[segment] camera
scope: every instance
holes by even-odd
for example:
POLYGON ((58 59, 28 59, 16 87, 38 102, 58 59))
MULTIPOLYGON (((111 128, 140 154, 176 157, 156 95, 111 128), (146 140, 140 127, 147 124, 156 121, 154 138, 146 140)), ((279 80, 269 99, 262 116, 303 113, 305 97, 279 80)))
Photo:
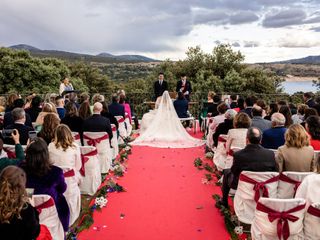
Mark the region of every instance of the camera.
POLYGON ((7 138, 11 138, 12 136, 13 131, 14 133, 14 129, 3 129, 2 131, 2 135, 4 139, 7 138))

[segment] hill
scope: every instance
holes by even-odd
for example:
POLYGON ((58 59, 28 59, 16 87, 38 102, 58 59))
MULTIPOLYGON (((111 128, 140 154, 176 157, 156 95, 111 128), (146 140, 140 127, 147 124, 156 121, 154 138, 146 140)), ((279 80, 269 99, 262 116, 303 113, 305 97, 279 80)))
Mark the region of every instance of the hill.
POLYGON ((93 63, 91 62, 102 63, 128 63, 149 62, 159 62, 159 60, 152 59, 144 56, 138 55, 113 55, 109 53, 101 53, 97 55, 83 54, 64 51, 54 50, 42 50, 38 48, 29 45, 23 44, 19 44, 17 45, 13 45, 8 48, 20 50, 25 50, 29 51, 31 55, 38 57, 54 57, 73 62, 74 61, 83 61, 93 63))
POLYGON ((295 59, 283 60, 285 61, 271 62, 274 64, 320 64, 320 55, 318 56, 308 56, 303 58, 295 59))

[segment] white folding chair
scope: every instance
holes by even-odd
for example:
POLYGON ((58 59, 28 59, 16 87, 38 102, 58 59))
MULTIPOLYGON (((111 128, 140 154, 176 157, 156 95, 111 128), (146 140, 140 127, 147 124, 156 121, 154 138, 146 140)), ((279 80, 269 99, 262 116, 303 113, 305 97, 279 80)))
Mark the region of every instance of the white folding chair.
POLYGON ((304 179, 298 188, 296 192, 295 198, 303 198, 306 200, 307 206, 308 208, 311 204, 315 203, 320 202, 320 187, 319 189, 320 183, 320 174, 311 174, 304 178, 304 179))
POLYGON ((293 240, 304 240, 303 226, 303 222, 305 210, 305 200, 301 198, 295 199, 284 199, 264 198, 260 198, 258 202, 251 227, 251 235, 253 240, 274 240, 278 239, 280 240, 284 239, 293 240))
POLYGON ((116 126, 113 124, 111 124, 112 131, 113 135, 113 137, 111 141, 112 149, 112 159, 115 159, 119 153, 119 148, 118 144, 117 131, 116 126))
POLYGON ((32 195, 32 200, 36 209, 39 211, 39 222, 47 227, 50 233, 54 240, 60 240, 64 239, 64 230, 59 218, 57 210, 55 204, 54 200, 48 195, 32 195))
POLYGON ((108 173, 112 163, 112 152, 110 146, 109 137, 107 133, 105 132, 84 132, 83 135, 84 146, 95 146, 98 152, 100 163, 100 167, 101 173, 108 173))
POLYGON ((64 169, 63 169, 66 185, 67 183, 67 188, 63 195, 65 196, 70 211, 70 215, 69 226, 71 226, 76 220, 79 216, 81 208, 81 195, 80 190, 78 184, 77 178, 73 169, 68 168, 64 169))
POLYGON ((305 239, 310 240, 319 240, 320 238, 320 227, 319 229, 320 223, 320 202, 318 203, 313 203, 313 204, 309 206, 305 215, 304 222, 304 235, 305 239))
POLYGON ((295 197, 296 191, 301 183, 305 177, 309 175, 315 173, 309 172, 292 172, 288 171, 286 172, 282 172, 279 177, 278 190, 278 198, 283 199, 290 199, 295 197))
POLYGON ((191 121, 192 122, 193 132, 196 133, 197 131, 197 125, 194 117, 190 116, 191 117, 183 118, 179 118, 181 122, 184 121, 191 121))
POLYGON ((82 146, 80 148, 82 160, 82 167, 80 171, 80 172, 83 176, 83 178, 80 184, 80 189, 81 193, 90 195, 94 195, 101 184, 101 177, 100 164, 98 156, 98 153, 95 147, 91 146, 82 146))
POLYGON ((126 126, 127 136, 130 136, 132 131, 132 127, 128 113, 125 113, 125 122, 126 126))
POLYGON ((277 193, 279 173, 277 172, 257 172, 243 171, 240 175, 237 190, 234 199, 234 206, 235 212, 239 220, 240 221, 247 224, 251 224, 258 199, 262 196, 265 197, 277 198, 277 193))
POLYGON ((115 116, 116 120, 117 118, 118 123, 119 137, 119 143, 123 143, 123 138, 124 140, 127 136, 127 130, 125 126, 125 119, 121 116, 115 116))
POLYGON ((80 134, 77 132, 72 132, 72 135, 75 143, 79 146, 83 145, 81 143, 81 141, 80 134))

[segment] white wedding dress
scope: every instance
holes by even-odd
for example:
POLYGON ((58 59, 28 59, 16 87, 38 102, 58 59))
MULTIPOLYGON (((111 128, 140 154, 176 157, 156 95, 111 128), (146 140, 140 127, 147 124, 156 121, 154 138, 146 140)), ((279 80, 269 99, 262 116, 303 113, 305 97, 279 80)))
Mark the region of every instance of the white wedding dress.
POLYGON ((202 140, 191 137, 181 123, 176 112, 169 94, 168 91, 165 91, 162 96, 158 109, 156 109, 144 115, 141 127, 143 130, 138 138, 132 142, 132 145, 136 145, 156 147, 163 148, 188 148, 200 146, 206 143, 202 140))

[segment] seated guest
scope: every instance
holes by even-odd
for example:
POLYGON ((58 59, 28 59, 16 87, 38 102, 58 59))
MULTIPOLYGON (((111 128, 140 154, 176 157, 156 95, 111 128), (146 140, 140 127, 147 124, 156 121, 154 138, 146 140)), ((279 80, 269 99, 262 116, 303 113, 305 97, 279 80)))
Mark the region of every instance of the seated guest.
POLYGON ((244 107, 246 108, 240 111, 243 112, 247 114, 250 118, 252 117, 251 113, 254 103, 254 101, 252 97, 247 97, 245 100, 244 107))
POLYGON ((59 218, 61 222, 65 232, 68 231, 69 221, 69 208, 66 200, 63 194, 66 190, 67 186, 64 177, 62 169, 51 164, 49 160, 49 154, 47 145, 45 141, 41 138, 37 138, 30 143, 26 150, 26 160, 20 166, 25 170, 27 177, 27 188, 34 188, 34 194, 47 194, 51 196, 55 202, 59 218))
POLYGON ((213 135, 214 146, 217 146, 218 142, 219 135, 223 134, 227 134, 229 130, 233 128, 233 122, 234 118, 237 114, 237 112, 233 109, 228 109, 225 114, 225 117, 224 122, 220 123, 217 127, 213 135))
POLYGON ((217 108, 220 103, 222 103, 221 97, 222 96, 217 94, 213 96, 213 102, 209 104, 208 105, 207 115, 211 117, 217 116, 219 113, 217 109, 217 108))
POLYGON ((231 109, 238 108, 237 99, 237 95, 233 95, 235 94, 231 95, 230 96, 230 101, 231 99, 230 106, 231 109))
POLYGON ((1 172, 0 177, 0 223, 1 239, 12 239, 16 240, 31 239, 36 239, 40 233, 40 228, 38 212, 28 201, 26 189, 26 176, 25 172, 21 169, 15 166, 8 166, 1 172))
POLYGON ((37 118, 35 124, 36 122, 36 126, 42 126, 44 117, 49 113, 57 114, 55 115, 58 117, 60 116, 57 113, 57 112, 56 108, 54 104, 49 102, 50 103, 44 103, 42 110, 39 114, 37 118))
POLYGON ((308 117, 311 116, 318 116, 318 111, 317 113, 316 109, 312 108, 306 108, 304 114, 304 120, 301 124, 304 128, 306 124, 306 122, 305 122, 308 117))
POLYGON ((240 175, 242 171, 253 171, 257 172, 272 171, 276 171, 276 165, 274 153, 270 150, 264 148, 260 145, 262 136, 261 131, 257 128, 253 127, 248 129, 246 136, 246 142, 247 144, 244 149, 238 151, 234 153, 233 158, 233 164, 231 168, 224 171, 224 175, 222 188, 223 196, 221 204, 228 208, 228 196, 230 188, 237 189, 238 184, 240 175))
POLYGON ((268 129, 263 132, 262 142, 262 146, 266 148, 273 149, 277 149, 285 143, 285 136, 286 128, 284 127, 286 119, 285 118, 282 113, 274 113, 271 118, 271 120, 272 128, 268 129))
POLYGON ((82 132, 107 132, 109 136, 109 138, 110 142, 113 136, 110 122, 108 118, 101 116, 101 113, 103 108, 101 103, 98 102, 94 104, 93 109, 93 115, 84 121, 82 130, 84 131, 82 132))
POLYGON ((288 104, 291 113, 292 115, 297 114, 297 106, 295 104, 291 103, 289 103, 289 106, 288 104))
POLYGON ((280 100, 277 102, 279 110, 282 106, 288 106, 288 102, 285 100, 280 100))
POLYGON ((320 150, 320 117, 318 116, 309 116, 306 120, 306 130, 308 133, 310 137, 310 144, 313 148, 315 150, 320 150))
POLYGON ((179 118, 186 118, 190 117, 189 113, 188 112, 188 102, 185 98, 183 93, 182 92, 178 92, 178 97, 174 102, 173 104, 179 118))
POLYGON ((130 105, 127 103, 126 104, 126 99, 125 95, 121 94, 120 97, 119 104, 123 105, 125 109, 125 113, 127 113, 130 120, 130 124, 132 119, 132 118, 130 105))
POLYGON ((40 106, 40 105, 42 101, 41 97, 40 96, 36 96, 32 98, 31 104, 29 108, 25 109, 25 112, 29 114, 32 122, 35 122, 39 114, 42 110, 40 106))
POLYGON ((306 105, 308 105, 309 108, 311 108, 315 107, 316 104, 314 100, 313 101, 313 96, 314 96, 312 92, 307 92, 303 94, 303 99, 306 105))
POLYGON ((98 93, 97 93, 93 95, 92 99, 92 103, 93 105, 91 106, 90 107, 92 113, 93 110, 93 106, 96 102, 101 102, 99 103, 105 102, 105 97, 102 95, 98 93))
POLYGON ((279 113, 282 113, 284 116, 286 120, 285 123, 285 127, 287 128, 293 123, 292 119, 292 115, 289 107, 287 106, 281 106, 279 110, 279 113))
POLYGON ((90 117, 92 115, 90 106, 89 102, 84 102, 80 105, 79 109, 78 114, 79 112, 79 116, 83 121, 90 117))
MULTIPOLYGON (((11 135, 13 140, 15 144, 15 153, 16 157, 17 158, 13 159, 6 157, 0 157, 0 172, 6 167, 10 165, 18 165, 23 159, 24 161, 24 151, 21 145, 19 140, 20 136, 19 137, 19 132, 15 129, 12 133, 11 135)), ((1 138, 0 140, 0 155, 2 155, 3 149, 3 142, 1 138)))
POLYGON ((6 112, 10 112, 15 108, 14 105, 14 101, 17 99, 19 99, 19 96, 15 93, 13 93, 9 95, 7 99, 6 104, 5 112, 8 113, 6 112))
POLYGON ((67 125, 70 129, 72 132, 76 132, 81 133, 82 130, 83 120, 82 118, 78 116, 78 110, 74 104, 69 102, 70 103, 67 103, 65 107, 66 111, 65 116, 61 121, 61 123, 67 125))
POLYGON ((301 124, 304 120, 304 113, 306 108, 307 110, 308 106, 304 104, 299 104, 298 106, 297 113, 293 115, 292 116, 292 122, 295 124, 301 124))
POLYGON ((285 171, 306 172, 313 171, 314 150, 309 144, 309 138, 307 133, 303 127, 299 124, 292 124, 287 130, 285 134, 285 145, 279 147, 276 155, 276 159, 279 171, 280 172, 285 171))
POLYGON ((279 111, 279 109, 278 104, 274 103, 270 103, 267 111, 267 114, 264 118, 264 119, 272 121, 271 120, 271 116, 275 113, 279 111))
POLYGON ((74 169, 77 174, 82 167, 80 148, 74 141, 71 131, 67 125, 61 124, 56 129, 54 135, 54 141, 48 145, 49 156, 50 162, 54 165, 59 167, 63 169, 70 168, 74 169))
POLYGON ((240 96, 237 100, 237 102, 238 108, 234 109, 238 112, 244 109, 245 108, 244 105, 244 99, 241 97, 240 96))
POLYGON ((234 128, 229 130, 226 145, 226 149, 227 153, 230 149, 235 148, 244 148, 246 145, 246 136, 248 128, 251 126, 251 120, 249 116, 245 113, 241 112, 235 116, 233 124, 234 128))
POLYGON ((123 105, 119 104, 120 99, 118 95, 116 94, 115 93, 112 97, 112 102, 108 107, 110 113, 114 116, 121 116, 125 117, 125 107, 123 105))
POLYGON ((84 102, 89 102, 90 100, 90 95, 87 93, 85 92, 80 94, 79 104, 83 103, 84 102))
POLYGON ((263 110, 260 106, 256 105, 252 108, 252 127, 256 127, 260 129, 261 132, 270 128, 271 128, 271 121, 264 119, 263 120, 262 113, 263 115, 263 110))
POLYGON ((109 112, 107 103, 104 101, 102 102, 101 103, 103 107, 103 109, 101 113, 101 116, 105 117, 109 119, 110 123, 115 125, 118 130, 119 124, 116 118, 109 112))
MULTIPOLYGON (((12 115, 12 111, 8 112, 6 112, 4 116, 3 123, 3 127, 5 128, 10 125, 14 124, 14 121, 12 115)), ((14 108, 24 108, 24 103, 23 99, 19 98, 15 100, 13 104, 14 108)), ((31 118, 27 113, 25 114, 26 118, 25 125, 31 127, 32 127, 32 123, 31 118)))
POLYGON ((262 118, 264 118, 267 114, 268 107, 267 106, 264 100, 260 99, 258 99, 254 105, 254 106, 258 106, 262 108, 262 118))
POLYGON ((42 138, 45 140, 47 144, 51 143, 54 138, 54 134, 56 129, 60 123, 60 119, 54 114, 53 113, 49 113, 44 117, 44 121, 40 132, 37 135, 37 136, 42 138))
POLYGON ((65 109, 64 107, 65 103, 64 102, 64 98, 62 96, 58 96, 55 98, 56 104, 56 109, 60 119, 62 119, 64 117, 65 113, 65 109))
MULTIPOLYGON (((20 142, 22 145, 26 145, 29 138, 29 131, 33 131, 33 128, 29 126, 26 126, 25 123, 26 119, 25 112, 22 108, 15 108, 12 112, 11 111, 14 122, 13 124, 6 127, 5 129, 14 129, 18 130, 20 137, 20 142)), ((13 139, 9 138, 5 138, 4 141, 7 144, 14 144, 14 143, 13 139)))

